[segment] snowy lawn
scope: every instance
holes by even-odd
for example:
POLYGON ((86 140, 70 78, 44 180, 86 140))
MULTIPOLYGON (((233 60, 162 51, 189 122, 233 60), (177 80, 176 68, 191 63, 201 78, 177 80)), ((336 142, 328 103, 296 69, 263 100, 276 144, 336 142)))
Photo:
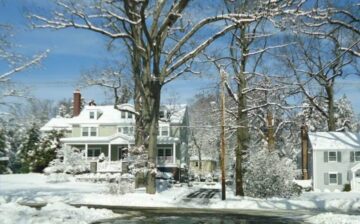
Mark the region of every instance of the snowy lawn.
POLYGON ((51 203, 61 203, 78 204, 101 205, 126 206, 157 207, 173 207, 219 209, 238 209, 271 210, 312 211, 317 210, 326 213, 313 216, 304 216, 309 222, 316 223, 324 222, 328 218, 335 222, 332 216, 340 216, 329 212, 338 212, 343 213, 343 223, 359 223, 359 216, 351 216, 346 213, 360 213, 360 193, 349 192, 327 193, 308 192, 303 194, 299 197, 288 199, 279 198, 261 199, 246 197, 235 197, 232 191, 228 188, 226 201, 221 201, 218 195, 211 199, 187 199, 186 196, 201 187, 215 188, 219 188, 219 185, 203 186, 203 183, 192 187, 187 187, 186 185, 174 187, 168 190, 163 191, 154 195, 147 195, 141 190, 123 195, 112 195, 107 193, 107 186, 103 183, 97 183, 77 182, 71 177, 69 182, 53 183, 48 183, 46 175, 38 174, 15 174, 13 175, 0 175, 0 213, 6 213, 6 206, 13 206, 13 202, 26 203, 51 203))
POLYGON ((20 205, 16 203, 10 203, 0 204, 0 217, 1 223, 6 224, 23 224, 42 223, 61 224, 65 223, 70 224, 84 224, 93 222, 102 219, 106 219, 120 216, 109 210, 103 209, 96 209, 84 207, 77 208, 60 202, 48 204, 40 210, 26 206, 20 205))

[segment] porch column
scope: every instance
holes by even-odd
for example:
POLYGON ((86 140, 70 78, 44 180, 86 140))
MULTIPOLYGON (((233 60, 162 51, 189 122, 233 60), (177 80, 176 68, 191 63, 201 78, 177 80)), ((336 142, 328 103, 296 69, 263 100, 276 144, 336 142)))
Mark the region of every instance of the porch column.
POLYGON ((88 160, 88 144, 85 144, 85 159, 88 160))
POLYGON ((108 159, 110 163, 111 160, 111 144, 108 144, 108 159))
POLYGON ((176 164, 176 143, 173 143, 173 163, 176 164))

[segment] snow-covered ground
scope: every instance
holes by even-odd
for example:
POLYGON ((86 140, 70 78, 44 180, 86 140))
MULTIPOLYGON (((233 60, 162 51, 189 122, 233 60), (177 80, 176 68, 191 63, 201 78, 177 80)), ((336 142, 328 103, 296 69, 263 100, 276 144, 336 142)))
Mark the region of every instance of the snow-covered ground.
POLYGON ((20 205, 16 203, 10 203, 0 204, 0 217, 1 223, 6 224, 26 224, 38 223, 61 224, 65 223, 70 224, 84 224, 93 222, 97 220, 110 218, 120 216, 107 209, 96 209, 84 207, 77 208, 60 202, 48 204, 40 210, 26 206, 20 205))
MULTIPOLYGON (((24 212, 28 216, 40 218, 47 212, 41 213, 47 209, 53 209, 54 216, 60 220, 65 219, 62 215, 55 210, 57 204, 59 208, 67 206, 61 203, 76 204, 130 206, 153 207, 175 207, 198 208, 223 209, 240 209, 244 210, 248 209, 261 210, 287 210, 298 211, 303 210, 305 215, 309 210, 312 215, 306 215, 304 217, 308 222, 317 223, 354 223, 359 223, 360 216, 356 215, 348 215, 351 213, 360 213, 360 193, 350 192, 326 193, 311 192, 305 193, 300 196, 289 199, 277 198, 265 199, 261 199, 246 197, 235 197, 230 188, 227 192, 227 200, 222 202, 218 196, 211 199, 186 199, 186 195, 204 186, 196 185, 192 187, 184 186, 177 186, 153 195, 149 195, 140 190, 133 193, 122 195, 112 195, 107 192, 107 185, 103 183, 97 183, 77 182, 71 177, 69 182, 55 183, 49 183, 47 177, 41 174, 16 174, 12 175, 0 175, 0 221, 4 216, 8 217, 8 210, 13 206, 18 206, 18 209, 14 209, 14 212, 24 212), (50 203, 40 211, 38 211, 14 203, 50 203), (318 214, 314 214, 315 210, 325 213, 318 214), (342 213, 342 215, 333 213, 342 213)), ((74 210, 75 215, 86 216, 86 208, 81 208, 67 207, 74 210)), ((95 219, 105 214, 103 209, 98 212, 93 212, 95 219)), ((205 187, 214 188, 219 188, 218 184, 205 187)), ((13 214, 14 219, 20 218, 17 214, 13 214)), ((84 217, 84 220, 90 220, 91 218, 84 217)))

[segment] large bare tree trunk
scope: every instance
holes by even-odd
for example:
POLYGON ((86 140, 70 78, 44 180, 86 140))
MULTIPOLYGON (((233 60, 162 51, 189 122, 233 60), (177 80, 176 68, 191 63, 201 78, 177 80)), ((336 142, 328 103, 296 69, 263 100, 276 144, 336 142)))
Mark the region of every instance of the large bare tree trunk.
POLYGON ((156 163, 157 151, 157 143, 158 123, 160 107, 160 100, 161 86, 158 82, 150 81, 144 87, 147 98, 145 105, 142 107, 144 123, 146 124, 145 129, 146 136, 148 136, 145 142, 145 150, 147 150, 148 156, 148 163, 147 165, 148 171, 147 175, 146 192, 150 194, 156 194, 156 171, 157 167, 156 163))
MULTIPOLYGON (((245 110, 247 107, 247 101, 246 96, 242 91, 247 87, 247 83, 245 75, 245 68, 247 61, 247 57, 243 55, 245 55, 248 51, 246 44, 242 46, 242 56, 240 60, 240 69, 238 75, 237 73, 238 83, 237 89, 238 95, 238 109, 237 126, 238 124, 237 133, 237 146, 235 154, 236 154, 235 170, 236 174, 235 176, 236 188, 235 195, 244 196, 244 190, 243 186, 244 182, 243 177, 244 177, 243 158, 244 154, 246 154, 248 147, 249 136, 248 123, 248 118, 247 113, 245 110)), ((245 40, 245 27, 243 26, 240 31, 243 38, 242 40, 245 40)))

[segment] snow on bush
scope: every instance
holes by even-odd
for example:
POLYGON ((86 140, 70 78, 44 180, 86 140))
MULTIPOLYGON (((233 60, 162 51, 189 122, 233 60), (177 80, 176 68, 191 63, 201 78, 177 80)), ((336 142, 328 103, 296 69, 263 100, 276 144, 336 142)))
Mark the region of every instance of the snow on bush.
POLYGON ((280 158, 276 151, 270 152, 265 147, 250 153, 249 158, 248 166, 246 169, 245 178, 245 182, 244 191, 247 196, 264 198, 275 197, 281 197, 288 198, 292 196, 300 193, 300 190, 293 182, 296 176, 296 169, 295 165, 292 161, 287 158, 280 158))
POLYGON ((63 203, 52 203, 47 205, 40 210, 20 205, 16 203, 7 203, 0 205, 0 217, 1 223, 12 224, 23 224, 42 223, 61 224, 65 223, 72 224, 84 224, 91 223, 98 220, 116 217, 116 214, 109 210, 105 209, 96 209, 84 207, 77 208, 63 203))
POLYGON ((55 183, 68 182, 69 180, 69 178, 67 174, 63 173, 51 173, 47 178, 46 182, 51 183, 55 183))
POLYGON ((60 173, 62 172, 72 174, 76 174, 83 173, 89 171, 89 167, 81 152, 74 148, 67 147, 63 147, 58 151, 58 155, 57 158, 50 162, 48 167, 44 169, 44 172, 48 174, 53 173, 60 173), (59 156, 59 154, 64 156, 63 162, 61 159, 62 156, 59 156))
POLYGON ((116 181, 107 185, 108 191, 108 193, 113 194, 118 194, 122 195, 128 193, 133 193, 135 190, 135 178, 133 175, 129 174, 124 174, 117 178, 116 181))

